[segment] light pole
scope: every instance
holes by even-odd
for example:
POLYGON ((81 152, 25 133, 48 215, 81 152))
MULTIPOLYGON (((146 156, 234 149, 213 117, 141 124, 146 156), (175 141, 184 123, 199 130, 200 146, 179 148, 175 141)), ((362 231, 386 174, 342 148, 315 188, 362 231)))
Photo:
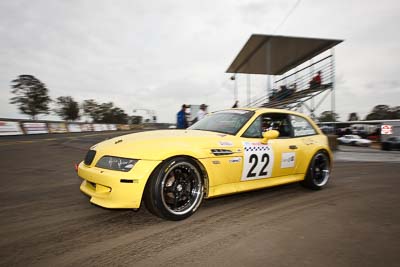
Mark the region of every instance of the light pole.
POLYGON ((236 78, 236 74, 235 74, 230 78, 234 83, 234 101, 237 101, 238 99, 238 91, 236 78))

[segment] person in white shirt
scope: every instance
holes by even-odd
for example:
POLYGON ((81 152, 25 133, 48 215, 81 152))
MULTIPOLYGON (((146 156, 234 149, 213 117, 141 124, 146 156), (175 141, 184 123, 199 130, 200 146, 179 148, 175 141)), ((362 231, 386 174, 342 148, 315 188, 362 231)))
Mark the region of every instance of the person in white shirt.
POLYGON ((202 119, 207 115, 207 110, 206 112, 207 106, 208 105, 202 104, 200 105, 200 109, 197 113, 197 121, 201 120, 202 119))

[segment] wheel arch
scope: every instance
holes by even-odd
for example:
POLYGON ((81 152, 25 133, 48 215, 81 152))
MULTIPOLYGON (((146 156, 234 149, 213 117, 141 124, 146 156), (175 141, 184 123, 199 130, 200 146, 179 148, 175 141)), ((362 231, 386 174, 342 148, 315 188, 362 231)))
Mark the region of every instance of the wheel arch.
POLYGON ((329 160, 330 171, 331 169, 332 171, 333 161, 333 156, 332 152, 329 151, 325 148, 321 147, 317 149, 316 149, 312 156, 307 168, 307 171, 311 163, 312 158, 318 153, 321 152, 327 155, 329 160))
POLYGON ((307 163, 307 168, 304 176, 304 180, 303 180, 299 183, 302 184, 304 186, 315 190, 316 189, 321 189, 319 188, 313 188, 313 186, 310 186, 309 183, 310 183, 308 178, 310 170, 311 170, 311 165, 313 164, 313 160, 315 156, 319 153, 322 153, 326 155, 329 161, 329 173, 331 173, 333 161, 332 155, 331 155, 330 151, 325 148, 318 148, 320 149, 316 149, 312 155, 312 156, 308 164, 307 163))
POLYGON ((332 164, 333 160, 333 156, 331 152, 330 152, 325 148, 321 148, 317 149, 313 155, 314 155, 320 152, 324 153, 328 156, 330 164, 332 164))
POLYGON ((304 177, 306 175, 311 163, 313 158, 317 153, 322 152, 326 154, 328 156, 331 168, 332 168, 333 160, 333 155, 326 147, 322 146, 319 146, 315 148, 307 157, 307 163, 306 161, 303 165, 302 163, 301 169, 298 169, 298 173, 304 173, 304 177))
POLYGON ((312 162, 312 160, 317 153, 321 152, 327 155, 328 156, 331 168, 332 168, 333 157, 332 153, 325 148, 326 147, 320 146, 322 147, 318 147, 312 151, 312 152, 307 160, 309 160, 303 166, 301 170, 301 173, 304 173, 304 178, 306 176, 312 162))

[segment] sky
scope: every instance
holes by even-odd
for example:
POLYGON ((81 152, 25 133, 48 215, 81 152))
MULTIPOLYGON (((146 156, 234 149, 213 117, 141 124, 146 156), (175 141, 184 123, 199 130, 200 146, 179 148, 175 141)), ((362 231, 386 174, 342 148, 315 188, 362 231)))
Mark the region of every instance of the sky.
MULTIPOLYGON (((222 0, 216 1, 140 0, 58 0, 1 0, 0 7, 0 118, 29 118, 9 103, 11 96, 11 81, 21 74, 31 74, 46 84, 52 99, 62 96, 71 96, 78 102, 91 98, 101 103, 111 101, 130 115, 146 115, 144 110, 154 111, 159 122, 175 122, 181 104, 207 104, 210 111, 229 108, 234 104, 233 82, 226 70, 252 33, 338 39, 345 40, 335 48, 336 76, 336 111, 340 116, 340 120, 347 120, 349 112, 357 112, 362 119, 378 104, 400 106, 400 36, 397 29, 400 24, 400 2, 396 0, 371 1, 367 0, 334 0, 330 1, 306 0, 252 0, 246 1, 222 0)), ((267 80, 265 76, 255 75, 251 77, 251 93, 254 99, 264 94, 267 80)), ((246 77, 238 74, 239 104, 246 104, 246 77)), ((317 113, 330 109, 330 101, 325 101, 317 113)), ((38 117, 42 119, 60 119, 54 115, 38 117)))

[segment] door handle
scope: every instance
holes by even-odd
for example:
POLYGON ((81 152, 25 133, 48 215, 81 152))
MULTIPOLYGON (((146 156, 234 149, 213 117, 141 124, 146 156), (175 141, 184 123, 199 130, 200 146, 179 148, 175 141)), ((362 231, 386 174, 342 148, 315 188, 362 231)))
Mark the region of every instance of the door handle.
POLYGON ((290 145, 289 148, 293 150, 297 149, 299 148, 295 145, 290 145))

